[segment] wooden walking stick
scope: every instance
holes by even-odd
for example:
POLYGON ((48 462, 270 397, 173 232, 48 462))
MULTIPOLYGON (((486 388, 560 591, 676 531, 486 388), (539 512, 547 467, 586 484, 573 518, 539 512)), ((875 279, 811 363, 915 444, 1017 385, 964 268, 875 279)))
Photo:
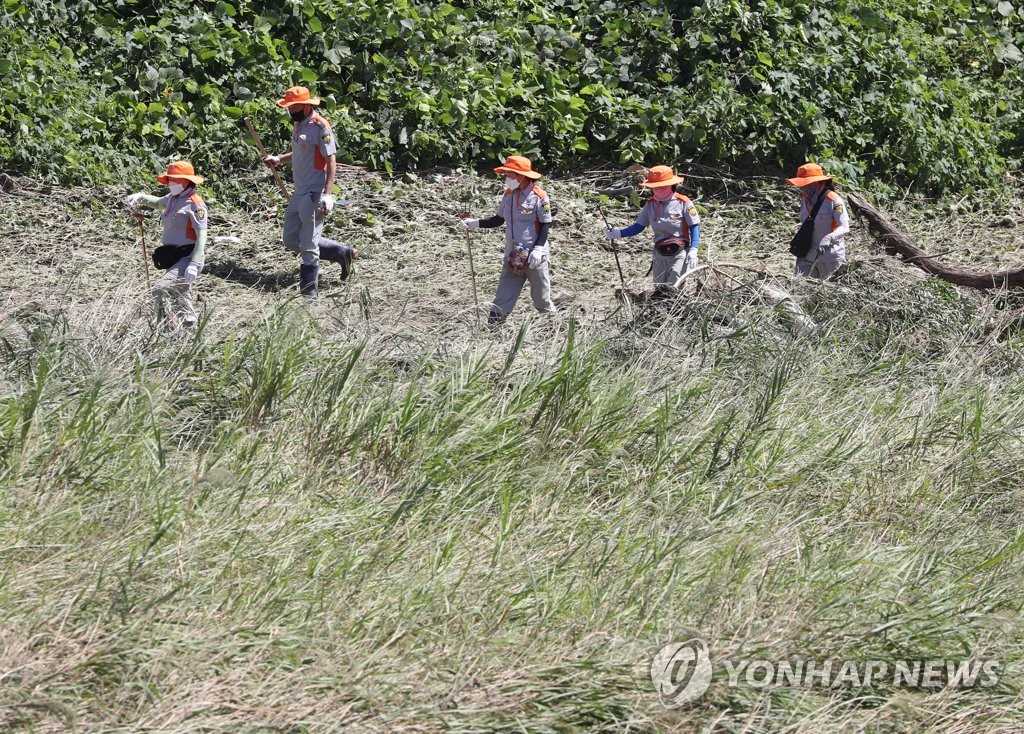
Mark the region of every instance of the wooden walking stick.
MULTIPOLYGON (((625 288, 625 282, 618 254, 617 244, 613 238, 612 243, 612 249, 620 278, 621 285, 625 288)), ((599 211, 607 229, 611 229, 607 219, 603 211, 603 207, 599 204, 598 205, 599 211)))
POLYGON ((146 275, 147 283, 148 288, 151 284, 151 280, 149 268, 149 257, 147 251, 145 240, 144 223, 144 216, 141 214, 135 214, 139 226, 141 241, 141 247, 146 275))
MULTIPOLYGON (((245 116, 244 121, 250 134, 263 158, 268 156, 267 152, 259 136, 249 118, 245 116)), ((288 190, 275 166, 271 169, 278 187, 287 201, 291 199, 288 190)))
MULTIPOLYGON (((472 288, 475 306, 476 319, 479 325, 480 317, 479 301, 477 291, 475 270, 472 253, 471 240, 470 232, 467 228, 465 231, 471 276, 472 288)), ((468 218, 469 214, 460 215, 460 218, 464 219, 468 218)))

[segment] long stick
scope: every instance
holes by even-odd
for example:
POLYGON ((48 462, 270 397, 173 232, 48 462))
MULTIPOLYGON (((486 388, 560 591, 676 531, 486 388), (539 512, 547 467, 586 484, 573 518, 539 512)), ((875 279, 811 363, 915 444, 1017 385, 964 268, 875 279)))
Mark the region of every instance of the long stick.
MULTIPOLYGON (((620 278, 620 282, 624 288, 625 286, 625 282, 618 254, 617 243, 613 238, 612 243, 613 253, 620 278)), ((603 207, 599 204, 598 207, 599 211, 607 229, 611 229, 607 219, 603 211, 603 207)))
MULTIPOLYGON (((259 136, 249 118, 245 116, 244 121, 262 157, 266 158, 268 154, 259 136)), ((277 185, 286 200, 290 200, 290 196, 288 190, 280 176, 275 166, 272 170, 277 185)))
POLYGON ((479 300, 478 298, 476 280, 475 269, 473 260, 470 234, 467 229, 465 233, 467 244, 467 249, 469 257, 469 262, 471 273, 472 288, 475 306, 476 319, 479 325, 480 317, 479 300))
POLYGON ((140 215, 136 215, 139 226, 141 239, 141 246, 148 287, 150 286, 151 282, 149 267, 149 259, 145 242, 144 221, 143 217, 140 215))

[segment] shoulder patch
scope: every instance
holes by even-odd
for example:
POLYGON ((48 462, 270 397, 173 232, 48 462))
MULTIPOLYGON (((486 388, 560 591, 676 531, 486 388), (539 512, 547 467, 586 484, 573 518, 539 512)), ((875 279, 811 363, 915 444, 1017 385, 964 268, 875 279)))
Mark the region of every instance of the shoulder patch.
POLYGON ((545 198, 542 203, 542 207, 545 212, 550 212, 551 210, 551 205, 549 199, 545 198))
POLYGON ((322 142, 329 145, 332 141, 332 136, 329 131, 325 131, 322 135, 322 142))
POLYGON ((691 204, 687 207, 687 214, 688 214, 692 217, 697 215, 698 213, 696 207, 691 204))
POLYGON ((197 208, 195 213, 198 220, 203 220, 206 216, 206 208, 197 208))
POLYGON ((835 204, 833 208, 834 213, 839 214, 843 214, 845 211, 844 203, 840 202, 835 204))

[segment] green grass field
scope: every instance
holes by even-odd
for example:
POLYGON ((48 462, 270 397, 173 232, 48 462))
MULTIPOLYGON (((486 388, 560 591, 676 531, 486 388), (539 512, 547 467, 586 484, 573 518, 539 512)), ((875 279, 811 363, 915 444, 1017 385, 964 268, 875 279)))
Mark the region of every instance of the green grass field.
MULTIPOLYGON (((794 338, 785 311, 763 302, 748 288, 712 281, 679 303, 615 308, 611 258, 593 247, 599 228, 570 184, 562 182, 562 223, 553 231, 557 286, 574 291, 557 320, 533 319, 523 303, 505 329, 475 327, 461 240, 449 220, 465 203, 491 208, 494 183, 453 179, 389 190, 386 180, 348 183, 369 205, 339 223, 366 254, 352 283, 331 281, 313 309, 294 300, 293 261, 273 246, 278 227, 269 199, 248 210, 214 209, 213 225, 247 240, 234 251, 212 251, 199 288, 208 317, 197 335, 166 335, 152 323, 129 219, 81 192, 4 194, 2 221, 29 223, 0 280, 0 730, 32 732, 1021 732, 1024 728, 1022 681, 1024 390, 1017 298, 964 293, 870 252, 862 231, 850 239, 856 265, 831 285, 789 282, 781 246, 763 243, 791 225, 781 214, 706 201, 706 237, 716 257, 768 269, 818 325, 814 335, 794 338), (723 661, 999 660, 1001 680, 993 687, 730 687, 723 661), (649 660, 664 644, 695 637, 708 641, 716 669, 711 689, 688 708, 666 709, 650 681, 649 660), (426 189, 450 208, 404 230, 388 217, 426 189)), ((491 297, 497 240, 477 240, 481 298, 491 297)), ((637 280, 646 265, 640 245, 624 262, 637 280)))

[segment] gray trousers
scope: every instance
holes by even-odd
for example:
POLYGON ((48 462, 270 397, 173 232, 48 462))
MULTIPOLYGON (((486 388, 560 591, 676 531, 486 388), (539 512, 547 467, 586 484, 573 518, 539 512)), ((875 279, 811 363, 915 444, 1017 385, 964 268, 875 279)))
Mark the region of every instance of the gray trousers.
POLYGON ((155 281, 151 289, 151 294, 156 302, 158 314, 167 309, 172 320, 180 319, 187 323, 195 323, 196 317, 190 283, 184 279, 185 272, 191 261, 191 255, 180 259, 155 281))
POLYGON ((829 245, 823 245, 819 243, 811 248, 805 258, 798 258, 796 265, 796 274, 807 277, 813 277, 824 280, 831 276, 846 260, 845 243, 829 245))
POLYGON ((652 271, 654 284, 673 286, 680 276, 685 273, 686 253, 684 249, 675 255, 669 256, 663 255, 655 251, 652 256, 652 271))
POLYGON ((324 226, 325 216, 320 209, 320 199, 323 192, 309 192, 293 195, 285 211, 283 242, 287 249, 301 255, 303 265, 316 265, 319 261, 319 240, 324 226))
POLYGON ((797 274, 807 277, 813 277, 824 280, 831 276, 845 261, 836 259, 822 260, 820 259, 814 260, 806 258, 798 258, 796 265, 796 270, 797 274))
POLYGON ((522 274, 514 274, 503 266, 499 278, 498 285, 491 311, 491 321, 501 321, 511 313, 525 284, 529 281, 532 300, 535 307, 540 313, 549 314, 557 313, 551 295, 549 264, 546 260, 535 270, 528 269, 522 274))

